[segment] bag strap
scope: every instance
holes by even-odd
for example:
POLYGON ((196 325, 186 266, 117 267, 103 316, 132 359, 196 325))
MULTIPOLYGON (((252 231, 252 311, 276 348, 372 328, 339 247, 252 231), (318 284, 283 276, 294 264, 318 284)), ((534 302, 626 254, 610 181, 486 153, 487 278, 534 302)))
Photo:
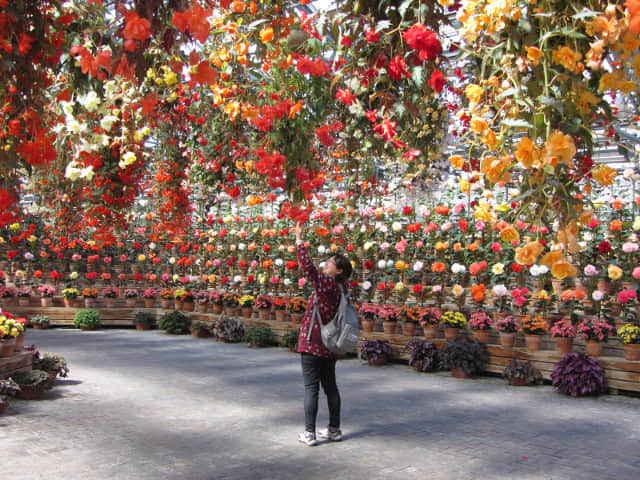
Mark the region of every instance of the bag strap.
MULTIPOLYGON (((317 303, 317 293, 316 295, 316 302, 314 305, 311 322, 310 322, 306 337, 307 341, 310 341, 314 324, 317 321, 320 328, 322 324, 317 303)), ((346 298, 347 302, 349 299, 350 293, 344 293, 342 286, 338 283, 339 288, 341 296, 346 298)), ((341 297, 340 302, 343 299, 341 297)))

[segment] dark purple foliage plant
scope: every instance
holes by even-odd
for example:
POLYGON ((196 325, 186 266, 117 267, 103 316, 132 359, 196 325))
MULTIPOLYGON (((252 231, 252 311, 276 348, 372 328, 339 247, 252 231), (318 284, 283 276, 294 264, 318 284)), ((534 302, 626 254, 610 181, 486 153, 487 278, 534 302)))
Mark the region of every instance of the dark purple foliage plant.
POLYGON ((596 395, 607 392, 608 387, 604 369, 600 365, 597 360, 581 353, 568 353, 557 363, 551 375, 552 384, 561 393, 575 397, 579 396, 596 395))

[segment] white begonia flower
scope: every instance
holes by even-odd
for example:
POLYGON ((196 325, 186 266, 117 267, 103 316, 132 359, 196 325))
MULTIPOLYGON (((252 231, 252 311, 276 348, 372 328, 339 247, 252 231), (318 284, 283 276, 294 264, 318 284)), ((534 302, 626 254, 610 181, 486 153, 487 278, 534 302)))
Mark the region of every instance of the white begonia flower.
POLYGON ((501 263, 497 263, 492 266, 492 273, 495 275, 499 275, 504 273, 504 265, 501 263))
POLYGON ((364 281, 362 284, 362 289, 366 291, 368 291, 371 287, 372 285, 370 281, 364 281))
POLYGON ((386 265, 386 261, 384 260, 379 260, 377 265, 378 267, 378 269, 385 269, 386 265))
POLYGON ((104 147, 109 145, 111 140, 109 136, 101 133, 101 134, 96 135, 93 137, 95 142, 96 142, 99 146, 104 147))
POLYGON ((285 278, 283 282, 285 286, 288 286, 292 284, 292 283, 291 279, 287 277, 288 278, 285 278))
POLYGON ((90 181, 93 177, 95 173, 93 166, 87 166, 89 167, 82 168, 80 172, 80 176, 81 178, 85 178, 90 181))
POLYGON ((100 124, 101 128, 102 128, 107 131, 110 131, 114 123, 118 120, 115 116, 111 115, 107 115, 101 119, 100 124))
POLYGON ((374 243, 370 241, 365 242, 365 243, 363 247, 365 251, 367 251, 371 249, 374 245, 374 243))
POLYGON ((354 103, 349 106, 349 112, 355 116, 364 116, 364 109, 362 105, 359 101, 355 101, 354 103))
POLYGON ((424 267, 424 263, 420 261, 416 261, 413 266, 413 270, 416 272, 421 272, 424 267))
POLYGON ((82 101, 83 106, 85 107, 87 111, 91 112, 95 112, 102 101, 100 99, 95 91, 89 91, 82 101))
POLYGON ((71 181, 75 181, 79 179, 81 174, 81 169, 76 161, 72 161, 67 164, 67 166, 65 170, 65 177, 71 180, 71 181))
POLYGON ((360 233, 364 233, 368 230, 367 229, 365 225, 361 225, 360 229, 360 233))
POLYGON ((284 264, 283 259, 279 258, 275 259, 275 262, 274 262, 276 266, 282 266, 284 264))
POLYGON ((595 290, 592 294, 592 299, 597 302, 602 300, 604 297, 604 292, 603 292, 599 290, 595 290))
POLYGON ((73 280, 77 279, 79 275, 77 271, 74 271, 70 273, 69 277, 73 280))
POLYGON ((640 217, 636 217, 632 225, 633 230, 640 230, 640 217))
POLYGON ((239 243, 238 246, 238 250, 241 251, 245 250, 246 248, 246 244, 242 243, 239 243))
POLYGON ((393 260, 387 260, 386 263, 386 268, 390 268, 394 267, 395 263, 393 260))
POLYGON ((451 267, 451 269, 452 273, 457 274, 461 274, 466 272, 466 266, 462 264, 456 263, 454 263, 451 267))
POLYGON ((169 258, 169 263, 173 265, 174 264, 176 263, 176 258, 172 256, 172 257, 169 258))
POLYGON ((381 224, 379 228, 377 228, 378 231, 382 233, 388 233, 389 230, 386 224, 381 224))
POLYGON ((233 279, 233 282, 236 283, 240 283, 242 280, 242 276, 240 275, 235 275, 233 279))
POLYGON ((398 232, 402 230, 402 224, 399 222, 396 221, 392 223, 392 229, 394 232, 398 232))
POLYGON ((318 253, 320 254, 324 254, 326 251, 326 247, 322 245, 321 244, 318 248, 318 253))
POLYGON ((631 168, 626 168, 623 172, 623 177, 627 179, 631 179, 633 177, 634 173, 633 169, 631 168))
POLYGON ((62 101, 60 104, 64 113, 67 117, 73 117, 73 105, 71 102, 62 101))
POLYGON ((492 294, 496 297, 502 297, 506 295, 507 295, 508 291, 505 285, 501 284, 497 284, 499 285, 495 285, 492 289, 492 294))
POLYGON ((176 282, 180 280, 180 275, 176 274, 175 273, 172 277, 172 279, 175 283, 176 282))
POLYGON ((66 126, 68 132, 71 133, 77 134, 84 133, 86 130, 86 125, 79 122, 74 118, 70 118, 72 119, 67 119, 66 126))

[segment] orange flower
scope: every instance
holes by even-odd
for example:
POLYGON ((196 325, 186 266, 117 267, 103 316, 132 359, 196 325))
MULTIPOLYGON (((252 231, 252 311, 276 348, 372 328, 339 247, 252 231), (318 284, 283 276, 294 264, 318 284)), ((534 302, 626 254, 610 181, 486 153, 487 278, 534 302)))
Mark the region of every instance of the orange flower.
POLYGON ((573 158, 576 153, 576 148, 573 140, 570 135, 566 135, 557 129, 556 131, 552 132, 545 144, 545 153, 544 151, 545 162, 553 166, 557 165, 559 161, 571 166, 573 165, 573 158))
POLYGON ((502 229, 500 233, 500 236, 502 240, 508 243, 512 243, 513 241, 520 242, 520 236, 518 231, 512 225, 508 225, 502 229))
POLYGON ((519 142, 516 147, 515 156, 518 161, 526 168, 531 168, 535 164, 539 164, 540 153, 538 149, 533 141, 527 137, 523 137, 519 142))
POLYGON ((585 298, 586 294, 584 290, 580 289, 576 289, 574 292, 575 299, 579 301, 583 300, 585 298))
POLYGON ((475 240, 475 241, 467 245, 466 248, 468 251, 472 251, 473 252, 477 251, 480 245, 480 244, 479 240, 475 240))
POLYGON ((446 215, 450 212, 449 207, 443 205, 440 205, 436 206, 434 211, 438 214, 446 215))
POLYGON ((516 262, 522 265, 530 265, 535 263, 537 259, 544 249, 544 246, 538 241, 530 242, 522 247, 516 249, 515 258, 516 262))
POLYGON ((576 267, 569 263, 567 260, 563 259, 553 264, 551 268, 551 273, 554 278, 562 280, 567 277, 576 276, 577 272, 576 267))
POLYGON ((508 154, 499 159, 496 156, 488 155, 482 159, 480 166, 480 171, 490 182, 495 183, 506 178, 508 175, 507 168, 512 164, 512 159, 508 154))
POLYGON ((461 243, 459 242, 457 242, 453 245, 453 249, 455 252, 459 252, 463 250, 463 247, 461 243))
POLYGON ((261 30, 259 34, 262 42, 266 44, 272 41, 274 35, 273 28, 269 27, 267 27, 262 30, 261 30))
POLYGON ((563 258, 563 255, 561 251, 557 250, 549 252, 542 257, 539 263, 548 267, 554 264, 563 258))
POLYGON ((316 227, 315 230, 316 234, 321 237, 326 237, 330 232, 331 231, 326 228, 322 227, 316 227))
POLYGON ((266 260, 262 262, 262 267, 265 269, 271 268, 273 265, 273 261, 269 260, 266 260))
POLYGON ((457 169, 461 169, 462 168, 464 164, 464 160, 462 156, 460 155, 454 155, 449 158, 450 163, 453 167, 457 169))
POLYGON ((444 272, 445 268, 445 264, 442 262, 434 262, 431 266, 431 268, 432 272, 436 273, 440 273, 444 272))
POLYGON ((621 231, 623 226, 623 222, 619 220, 615 219, 610 222, 609 229, 613 232, 621 231))
POLYGON ((473 299, 478 303, 482 302, 485 298, 485 295, 486 287, 483 283, 478 285, 472 285, 470 289, 471 293, 473 299))
POLYGON ((234 0, 231 5, 231 11, 235 13, 244 13, 246 9, 246 3, 240 0, 234 0))
POLYGON ((592 177, 602 186, 609 186, 613 184, 613 181, 617 174, 616 170, 611 167, 607 165, 600 165, 592 170, 592 177))
POLYGON ((474 276, 478 274, 482 269, 479 264, 474 262, 469 267, 469 273, 474 276))

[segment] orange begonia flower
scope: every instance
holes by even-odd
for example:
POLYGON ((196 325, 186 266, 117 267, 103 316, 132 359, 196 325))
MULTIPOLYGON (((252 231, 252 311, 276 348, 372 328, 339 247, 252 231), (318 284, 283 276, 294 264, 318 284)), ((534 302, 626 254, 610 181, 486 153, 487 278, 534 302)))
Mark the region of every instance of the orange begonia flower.
POLYGON ((500 235, 501 239, 506 242, 510 243, 514 241, 519 242, 520 238, 519 232, 511 225, 507 225, 501 230, 500 235))
POLYGON ((563 259, 555 263, 551 268, 551 273, 554 278, 561 280, 568 277, 576 276, 577 272, 576 267, 571 264, 566 260, 563 259))
POLYGON ((516 249, 515 258, 516 262, 522 265, 530 265, 535 263, 537 259, 544 249, 544 246, 538 241, 530 242, 522 247, 516 249))

